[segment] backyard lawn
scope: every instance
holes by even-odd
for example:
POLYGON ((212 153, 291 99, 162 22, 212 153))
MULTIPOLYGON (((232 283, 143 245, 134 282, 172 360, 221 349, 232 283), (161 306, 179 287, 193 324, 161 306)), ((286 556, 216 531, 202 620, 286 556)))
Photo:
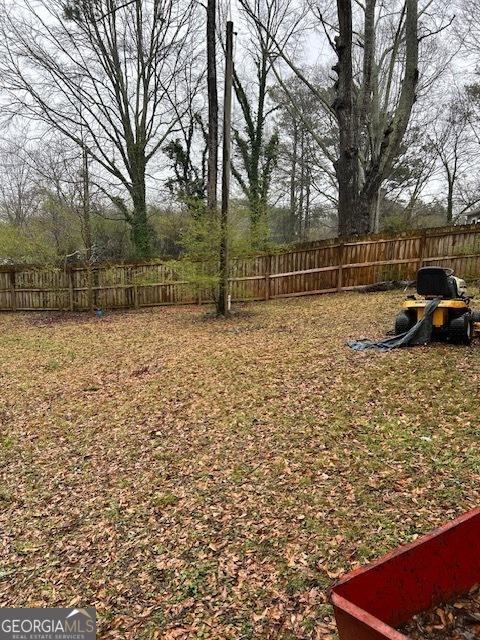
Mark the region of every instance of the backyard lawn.
POLYGON ((438 345, 386 353, 356 353, 345 347, 346 338, 382 336, 391 326, 402 292, 374 294, 353 293, 247 305, 230 321, 210 320, 199 307, 169 308, 109 314, 102 319, 79 315, 0 315, 0 606, 96 606, 100 638, 153 639, 319 639, 336 638, 326 590, 340 574, 480 504, 480 342, 471 347, 438 345))

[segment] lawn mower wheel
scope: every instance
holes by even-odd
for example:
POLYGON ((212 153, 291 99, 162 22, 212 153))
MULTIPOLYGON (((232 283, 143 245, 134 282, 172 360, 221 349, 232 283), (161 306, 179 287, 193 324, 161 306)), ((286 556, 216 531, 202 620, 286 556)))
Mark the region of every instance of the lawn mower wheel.
POLYGON ((400 312, 396 317, 395 322, 395 335, 399 335, 407 332, 413 327, 414 323, 412 319, 408 314, 404 312, 400 312))
POLYGON ((472 340, 474 331, 473 328, 473 319, 471 313, 467 312, 458 317, 451 319, 448 326, 447 335, 449 341, 456 344, 462 344, 469 345, 472 340))

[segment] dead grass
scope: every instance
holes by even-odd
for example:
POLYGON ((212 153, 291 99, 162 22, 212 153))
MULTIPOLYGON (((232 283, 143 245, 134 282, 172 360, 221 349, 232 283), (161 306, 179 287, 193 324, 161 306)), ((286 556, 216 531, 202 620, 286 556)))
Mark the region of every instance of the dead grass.
POLYGON ((0 606, 97 606, 100 638, 303 639, 335 637, 325 589, 342 573, 478 504, 480 461, 478 441, 480 345, 469 348, 438 345, 383 354, 352 352, 344 346, 347 338, 382 335, 391 326, 401 293, 315 297, 252 305, 246 313, 226 322, 206 321, 197 308, 164 309, 79 320, 76 316, 57 322, 24 316, 0 315, 0 524, 2 528, 0 606))

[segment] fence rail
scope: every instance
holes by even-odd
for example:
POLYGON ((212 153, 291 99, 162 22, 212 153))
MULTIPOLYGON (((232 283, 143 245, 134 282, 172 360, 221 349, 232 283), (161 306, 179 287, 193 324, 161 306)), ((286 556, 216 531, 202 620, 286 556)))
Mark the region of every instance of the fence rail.
MULTIPOLYGON (((468 278, 480 277, 480 224, 461 227, 439 228, 399 235, 318 241, 286 252, 237 260, 232 267, 230 288, 233 300, 262 300, 349 290, 384 280, 413 279, 418 268, 423 265, 438 264, 454 268, 458 274, 468 278)), ((75 311, 88 309, 91 290, 95 306, 105 308, 138 308, 150 306, 209 302, 208 291, 200 291, 187 281, 179 279, 167 261, 157 263, 100 265, 90 269, 83 267, 50 268, 32 267, 0 267, 0 311, 66 310, 75 311)))

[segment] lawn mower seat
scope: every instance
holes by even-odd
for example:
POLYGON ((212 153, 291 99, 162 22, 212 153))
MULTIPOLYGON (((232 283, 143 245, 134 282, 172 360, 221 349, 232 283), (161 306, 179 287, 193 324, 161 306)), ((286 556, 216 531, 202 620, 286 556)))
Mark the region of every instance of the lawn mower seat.
POLYGON ((426 297, 438 297, 450 299, 459 297, 455 278, 447 273, 444 268, 438 267, 423 267, 417 271, 417 293, 426 297))

